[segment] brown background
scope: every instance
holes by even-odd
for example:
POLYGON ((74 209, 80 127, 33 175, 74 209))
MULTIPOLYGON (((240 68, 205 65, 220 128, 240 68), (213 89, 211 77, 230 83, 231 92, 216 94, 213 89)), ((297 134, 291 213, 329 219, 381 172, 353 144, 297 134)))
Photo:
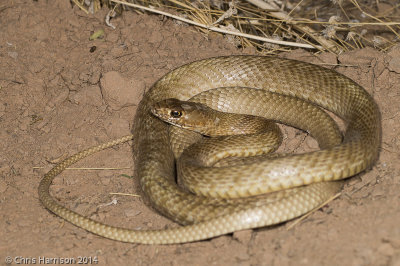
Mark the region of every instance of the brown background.
MULTIPOLYGON (((104 25, 105 9, 94 15, 86 15, 77 8, 71 8, 69 1, 17 1, 5 1, 0 4, 0 224, 0 265, 7 256, 37 259, 41 256, 51 258, 87 256, 97 256, 100 264, 175 265, 357 265, 400 265, 400 152, 400 110, 400 45, 383 54, 371 48, 345 53, 338 56, 326 53, 316 56, 306 51, 298 50, 281 55, 331 67, 360 83, 371 93, 379 104, 382 115, 383 137, 380 159, 371 170, 352 179, 345 187, 341 197, 289 230, 286 225, 254 230, 250 230, 195 243, 166 246, 151 246, 121 243, 101 238, 69 224, 51 214, 40 205, 37 194, 37 187, 42 175, 61 159, 81 149, 130 133, 136 106, 143 92, 164 74, 181 65, 198 59, 222 55, 256 53, 250 49, 238 50, 221 36, 211 33, 206 37, 190 27, 153 15, 140 15, 129 11, 112 21, 117 27, 115 31, 104 25), (89 37, 95 30, 105 28, 105 38, 89 42, 89 37), (120 95, 114 96, 115 87, 119 90, 120 95), (94 45, 97 50, 89 52, 94 45)), ((138 193, 138 182, 129 178, 133 172, 133 162, 130 143, 102 152, 80 162, 76 167, 129 167, 121 170, 69 170, 55 179, 51 194, 69 207, 81 213, 106 223, 136 229, 163 228, 174 224, 144 205, 141 198, 109 195, 110 192, 138 193), (108 204, 117 198, 118 204, 108 204)), ((312 142, 289 131, 287 147, 312 146, 312 142)))

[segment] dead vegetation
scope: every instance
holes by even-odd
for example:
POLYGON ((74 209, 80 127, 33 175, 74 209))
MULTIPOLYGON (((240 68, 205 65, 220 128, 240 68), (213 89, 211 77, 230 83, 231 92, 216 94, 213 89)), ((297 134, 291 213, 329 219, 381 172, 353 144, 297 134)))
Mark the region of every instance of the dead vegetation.
POLYGON ((131 0, 127 1, 113 0, 73 0, 71 1, 87 13, 92 13, 104 7, 111 8, 107 21, 111 26, 110 18, 125 11, 131 10, 137 12, 151 12, 170 17, 182 23, 187 23, 199 28, 204 34, 214 31, 222 33, 239 48, 254 47, 262 53, 267 54, 298 47, 314 49, 318 51, 328 51, 337 53, 369 46, 384 51, 396 44, 400 39, 400 5, 397 1, 347 0, 328 0, 320 1, 304 0, 296 1, 266 0, 229 1, 217 0, 155 0, 139 1, 131 0))
POLYGON ((151 12, 176 19, 178 23, 185 23, 193 25, 205 34, 214 31, 222 33, 239 48, 254 47, 261 53, 268 54, 300 47, 313 49, 317 51, 328 51, 337 53, 370 46, 383 52, 400 41, 400 3, 394 0, 383 1, 377 0, 324 0, 320 1, 304 0, 289 1, 285 0, 258 0, 236 1, 212 0, 147 0, 143 1, 131 0, 70 0, 86 13, 93 13, 102 8, 109 8, 110 12, 106 19, 107 23, 112 27, 112 18, 127 11, 142 12, 151 12))

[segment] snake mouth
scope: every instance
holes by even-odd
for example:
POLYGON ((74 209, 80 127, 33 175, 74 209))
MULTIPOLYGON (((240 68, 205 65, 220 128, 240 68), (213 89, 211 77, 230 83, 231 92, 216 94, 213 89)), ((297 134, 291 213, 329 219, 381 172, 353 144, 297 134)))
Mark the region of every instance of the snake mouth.
POLYGON ((155 116, 158 117, 159 116, 159 112, 158 112, 157 108, 153 107, 150 109, 150 113, 155 116))
POLYGON ((162 111, 163 110, 157 107, 159 106, 153 106, 150 110, 151 114, 157 118, 158 118, 166 122, 167 122, 168 117, 168 113, 167 115, 166 113, 162 111))

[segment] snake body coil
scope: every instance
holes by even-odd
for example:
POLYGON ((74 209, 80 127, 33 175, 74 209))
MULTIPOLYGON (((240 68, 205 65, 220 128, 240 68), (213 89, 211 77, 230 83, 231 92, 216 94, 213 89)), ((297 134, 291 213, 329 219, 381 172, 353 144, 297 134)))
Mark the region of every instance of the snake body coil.
MULTIPOLYGON (((171 229, 138 231, 113 227, 96 222, 67 209, 53 200, 48 191, 53 178, 69 165, 89 154, 114 144, 108 144, 85 151, 67 159, 44 176, 39 187, 39 195, 42 203, 51 211, 76 225, 96 234, 121 241, 154 244, 180 243, 205 239, 239 230, 276 224, 299 216, 310 211, 335 194, 341 188, 341 180, 363 171, 377 159, 380 139, 380 124, 378 108, 370 95, 361 87, 351 80, 336 72, 310 64, 292 60, 270 57, 244 56, 231 56, 207 59, 188 64, 171 71, 162 78, 146 93, 137 110, 133 131, 135 163, 135 170, 143 191, 155 208, 165 215, 186 226, 171 229), (318 140, 321 150, 305 154, 289 155, 252 165, 206 169, 206 175, 197 172, 193 174, 206 179, 213 197, 193 194, 182 189, 175 182, 175 159, 170 146, 170 135, 167 124, 151 114, 151 108, 159 101, 170 98, 187 100, 198 96, 198 101, 222 111, 262 116, 270 119, 278 112, 281 120, 300 127, 303 122, 307 123, 311 134, 318 140), (320 130, 316 119, 305 119, 300 111, 301 107, 288 102, 287 98, 298 98, 310 102, 334 113, 345 121, 347 128, 342 143, 335 145, 324 141, 324 130, 320 130), (284 105, 279 111, 273 111, 275 106, 267 110, 259 95, 264 91, 272 92, 276 98, 269 104, 284 105), (248 93, 232 88, 213 89, 222 87, 240 87, 251 88, 248 93), (227 186, 221 189, 214 179, 221 179, 227 186), (237 190, 232 182, 240 182, 237 190), (245 198, 241 195, 259 195, 245 198)), ((191 134, 178 129, 177 134, 193 142, 191 134)))

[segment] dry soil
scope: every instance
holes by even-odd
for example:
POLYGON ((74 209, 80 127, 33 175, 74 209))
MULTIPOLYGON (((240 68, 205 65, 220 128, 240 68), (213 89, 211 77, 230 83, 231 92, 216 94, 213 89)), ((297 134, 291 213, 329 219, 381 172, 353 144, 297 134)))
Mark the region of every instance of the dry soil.
MULTIPOLYGON (((84 148, 130 133, 136 107, 144 91, 162 76, 174 68, 197 59, 230 54, 255 54, 253 50, 238 50, 221 36, 211 33, 206 37, 192 28, 158 16, 128 12, 113 20, 116 30, 105 26, 104 18, 107 11, 103 10, 94 15, 87 15, 67 1, 27 1, 16 0, 0 2, 0 229, 0 264, 6 264, 7 255, 13 260, 12 264, 42 262, 41 259, 86 258, 87 262, 114 265, 348 265, 400 265, 400 110, 400 45, 384 54, 370 48, 335 55, 324 53, 317 56, 303 49, 279 55, 294 58, 332 68, 350 77, 366 88, 376 100, 381 110, 383 134, 380 158, 371 169, 351 179, 346 185, 341 196, 289 230, 286 224, 269 228, 249 230, 194 243, 165 246, 152 246, 122 243, 99 237, 65 222, 42 207, 38 199, 37 188, 42 175, 62 159, 84 148), (91 34, 102 28, 105 32, 104 39, 89 40, 91 34)), ((131 178, 133 171, 132 146, 128 143, 116 148, 104 151, 78 163, 75 167, 108 167, 123 168, 118 170, 68 170, 56 179, 52 188, 52 194, 65 205, 81 213, 106 223, 135 229, 163 228, 174 224, 146 206, 142 198, 109 194, 113 192, 140 194, 137 181, 131 178)), ((314 146, 306 137, 287 130, 287 147, 314 146)))

